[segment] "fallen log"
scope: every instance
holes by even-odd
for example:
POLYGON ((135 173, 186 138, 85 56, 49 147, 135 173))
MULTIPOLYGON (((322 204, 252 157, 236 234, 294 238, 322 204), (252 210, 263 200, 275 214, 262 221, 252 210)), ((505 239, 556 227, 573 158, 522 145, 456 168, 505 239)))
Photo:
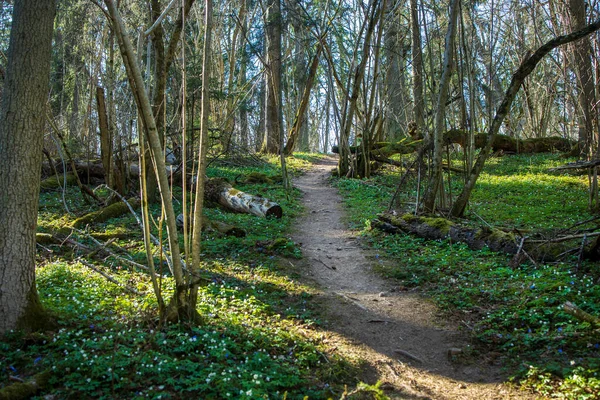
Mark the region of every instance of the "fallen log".
MULTIPOLYGON (((246 237, 246 231, 242 229, 232 225, 223 222, 211 220, 203 216, 202 221, 202 231, 206 230, 214 232, 227 236, 242 237, 246 237)), ((183 229, 183 224, 184 220, 183 214, 179 214, 176 221, 178 229, 183 229)))
POLYGON ((600 160, 594 160, 590 161, 578 161, 570 163, 560 166, 548 169, 548 171, 553 172, 576 169, 576 170, 583 169, 590 169, 596 167, 600 165, 600 160))
MULTIPOLYGON (((96 223, 100 223, 108 221, 109 219, 118 217, 130 211, 128 207, 124 202, 117 202, 108 206, 82 216, 73 221, 71 225, 74 228, 81 228, 89 224, 96 223)), ((137 198, 131 198, 127 200, 132 207, 137 208, 140 206, 140 200, 137 198)))
MULTIPOLYGON (((495 136, 492 151, 502 151, 508 153, 539 153, 560 151, 561 152, 570 152, 576 143, 566 138, 558 137, 519 139, 504 135, 499 134, 495 136)), ((381 158, 387 158, 395 154, 409 154, 415 151, 423 144, 422 140, 405 139, 397 143, 380 142, 374 143, 371 147, 371 154, 381 158)), ((468 133, 465 130, 454 129, 447 131, 444 135, 444 142, 446 145, 453 144, 457 144, 463 147, 467 146, 468 133)), ((486 134, 474 134, 474 147, 478 149, 482 148, 485 144, 486 138, 486 134)), ((351 146, 349 151, 353 154, 359 154, 362 150, 361 146, 351 146)), ((339 146, 332 146, 332 152, 338 154, 339 150, 339 146)))
POLYGON ((563 311, 581 320, 589 323, 597 327, 600 327, 600 318, 599 318, 584 311, 573 303, 568 301, 561 306, 563 311))
MULTIPOLYGON (((371 227, 392 234, 406 233, 432 240, 443 240, 448 239, 454 242, 462 242, 467 244, 471 249, 480 250, 487 246, 492 251, 510 254, 517 254, 524 252, 534 259, 544 261, 553 261, 572 248, 567 242, 547 241, 543 242, 531 240, 518 240, 513 232, 507 232, 499 229, 488 227, 473 227, 460 225, 441 217, 426 217, 407 214, 397 216, 389 213, 379 214, 377 218, 371 221, 371 227)), ((583 257, 591 258, 590 251, 583 251, 583 257)))
POLYGON ((217 203, 229 211, 252 214, 261 217, 270 217, 281 218, 283 214, 281 206, 274 202, 262 197, 249 194, 233 188, 225 179, 209 179, 205 184, 205 199, 217 203))
MULTIPOLYGON (((554 152, 558 151, 563 152, 569 152, 577 143, 565 138, 555 136, 542 138, 536 138, 520 139, 505 135, 497 134, 494 138, 492 149, 494 151, 501 151, 511 153, 539 153, 554 152)), ((458 144, 466 148, 468 135, 466 131, 458 129, 453 129, 446 132, 444 139, 446 144, 458 144)), ((484 147, 488 135, 481 133, 474 135, 474 144, 475 148, 479 149, 484 147)))
POLYGON ((52 176, 41 181, 40 186, 40 191, 49 191, 58 189, 62 187, 66 181, 66 186, 72 186, 77 185, 77 179, 75 175, 71 173, 68 173, 65 178, 62 174, 57 176, 52 176))
MULTIPOLYGON (((238 190, 232 187, 225 179, 208 179, 205 185, 205 200, 216 203, 231 211, 242 213, 247 213, 263 217, 272 217, 281 218, 283 213, 282 209, 278 204, 260 196, 255 196, 238 190)), ((118 217, 129 212, 128 206, 123 202, 117 202, 108 206, 82 216, 78 218, 71 223, 71 227, 76 228, 81 228, 89 224, 106 222, 109 219, 118 217)), ((227 226, 218 226, 219 222, 208 221, 206 224, 212 229, 219 232, 240 237, 246 234, 238 228, 227 226)), ((140 201, 137 197, 127 200, 134 209, 140 207, 140 201)))

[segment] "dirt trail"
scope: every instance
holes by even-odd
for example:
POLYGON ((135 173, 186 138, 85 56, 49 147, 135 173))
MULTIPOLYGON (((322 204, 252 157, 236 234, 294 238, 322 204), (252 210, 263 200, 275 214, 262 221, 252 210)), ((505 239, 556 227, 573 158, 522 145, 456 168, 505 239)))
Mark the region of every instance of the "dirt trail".
POLYGON ((337 162, 334 158, 327 158, 293 182, 302 192, 306 215, 299 220, 293 239, 302 245, 304 256, 300 272, 304 279, 316 284, 321 292, 317 299, 326 316, 328 333, 326 339, 330 345, 349 356, 356 356, 366 360, 369 365, 363 379, 371 383, 382 380, 391 398, 410 399, 501 399, 531 398, 524 393, 517 392, 502 384, 503 378, 491 359, 477 361, 467 364, 449 360, 448 352, 451 348, 464 349, 467 343, 463 333, 438 318, 435 307, 428 301, 417 294, 397 291, 392 283, 379 277, 372 272, 372 266, 379 262, 386 262, 360 245, 354 233, 345 226, 340 196, 335 188, 329 185, 328 179, 337 162))

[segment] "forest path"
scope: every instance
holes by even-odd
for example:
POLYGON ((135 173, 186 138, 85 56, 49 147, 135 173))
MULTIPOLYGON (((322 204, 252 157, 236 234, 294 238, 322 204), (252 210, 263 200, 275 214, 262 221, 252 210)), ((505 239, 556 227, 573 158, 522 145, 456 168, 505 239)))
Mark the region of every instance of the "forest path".
POLYGON ((303 258, 298 264, 302 278, 317 287, 316 301, 325 318, 324 341, 343 356, 364 359, 369 364, 362 379, 372 384, 379 380, 385 383, 386 392, 391 398, 404 399, 514 399, 530 398, 527 394, 516 391, 501 383, 503 379, 498 367, 490 365, 493 360, 469 360, 469 365, 450 361, 448 353, 452 348, 465 349, 467 342, 464 334, 438 317, 435 306, 420 295, 396 290, 393 283, 383 279, 372 272, 372 266, 379 262, 387 262, 359 244, 356 234, 346 227, 341 198, 337 190, 329 184, 329 177, 337 161, 333 158, 327 158, 316 164, 305 174, 294 180, 294 185, 302 191, 305 215, 299 219, 292 238, 302 246, 303 258))

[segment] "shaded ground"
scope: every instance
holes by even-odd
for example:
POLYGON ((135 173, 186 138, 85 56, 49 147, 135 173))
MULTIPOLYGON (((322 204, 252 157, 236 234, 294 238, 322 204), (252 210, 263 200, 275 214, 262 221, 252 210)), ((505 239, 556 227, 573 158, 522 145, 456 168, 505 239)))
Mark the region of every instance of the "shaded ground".
POLYGON ((332 347, 345 354, 367 360, 364 380, 371 384, 381 379, 385 384, 386 391, 391 398, 410 399, 503 399, 532 398, 525 393, 517 391, 502 383, 504 378, 491 354, 482 359, 474 359, 468 356, 467 337, 456 327, 438 318, 435 306, 418 294, 399 291, 392 282, 384 280, 372 272, 372 266, 379 262, 386 262, 362 247, 354 233, 345 226, 340 197, 336 188, 330 186, 328 180, 337 160, 328 157, 304 175, 296 179, 294 183, 302 192, 306 214, 299 220, 293 239, 302 245, 304 258, 299 264, 304 279, 315 284, 320 292, 317 300, 322 307, 328 332, 324 340, 332 347))

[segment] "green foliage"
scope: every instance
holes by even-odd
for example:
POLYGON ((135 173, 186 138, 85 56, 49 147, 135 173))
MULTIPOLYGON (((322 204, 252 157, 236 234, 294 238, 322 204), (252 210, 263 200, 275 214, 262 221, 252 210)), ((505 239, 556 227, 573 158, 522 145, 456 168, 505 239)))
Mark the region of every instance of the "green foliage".
MULTIPOLYGON (((490 349, 501 352, 503 363, 511 367, 516 380, 541 394, 559 394, 565 398, 597 398, 600 366, 600 344, 596 332, 588 323, 580 321, 562 311, 560 305, 569 300, 593 315, 600 315, 600 290, 597 283, 600 278, 600 269, 593 263, 584 263, 578 271, 570 261, 543 265, 511 265, 510 257, 487 250, 472 251, 465 244, 425 240, 408 235, 386 235, 380 232, 365 230, 364 235, 367 241, 391 262, 383 262, 378 254, 378 269, 385 275, 398 280, 399 288, 419 288, 434 299, 440 308, 451 317, 455 315, 467 325, 479 344, 479 351, 490 349)), ((548 155, 493 158, 474 194, 471 207, 489 223, 522 229, 555 230, 588 218, 585 178, 573 176, 551 176, 545 170, 565 161, 548 155)), ((393 189, 390 182, 398 176, 387 173, 373 178, 369 182, 340 179, 338 184, 351 210, 353 226, 364 226, 364 221, 386 208, 393 189)))
MULTIPOLYGON (((238 226, 249 232, 245 238, 225 237, 206 232, 202 243, 204 276, 210 281, 199 289, 199 310, 204 319, 203 326, 177 325, 159 326, 157 318, 157 305, 148 274, 131 270, 119 260, 109 256, 98 267, 111 275, 120 285, 113 283, 76 261, 81 249, 70 250, 53 244, 45 247, 53 253, 43 252, 37 275, 38 290, 44 306, 58 316, 59 330, 32 334, 12 333, 0 341, 0 364, 7 366, 0 374, 0 388, 9 384, 9 375, 25 379, 45 370, 51 370, 50 388, 41 392, 60 398, 218 398, 252 399, 261 398, 327 398, 343 391, 343 383, 353 382, 358 367, 330 352, 322 343, 316 327, 316 317, 310 304, 311 290, 288 277, 289 273, 278 259, 282 256, 299 257, 299 248, 286 235, 293 220, 301 210, 298 193, 293 191, 291 196, 277 184, 266 182, 258 184, 239 184, 240 189, 264 195, 282 205, 285 211, 283 219, 263 219, 250 215, 228 213, 216 208, 205 210, 209 218, 238 226), (124 285, 143 293, 139 296, 124 291, 124 285)), ((54 232, 91 209, 79 200, 77 191, 67 190, 67 203, 74 215, 65 215, 59 193, 45 194, 40 203, 40 226, 42 230, 54 232)), ((136 261, 145 264, 145 256, 139 229, 131 216, 124 216, 101 224, 90 224, 89 232, 130 232, 126 239, 119 236, 114 242, 127 249, 136 261)), ((275 165, 265 163, 261 168, 217 165, 209 170, 209 175, 233 178, 241 173, 256 172, 270 175, 279 174, 275 165)), ((163 293, 167 298, 175 288, 165 265, 156 257, 157 266, 165 276, 161 280, 163 293)), ((73 234, 73 238, 84 244, 92 244, 85 236, 73 234)), ((160 219, 160 209, 154 206, 151 210, 156 222, 160 219)), ((154 225, 155 234, 161 234, 154 225)))
POLYGON ((587 176, 553 175, 546 171, 550 168, 562 165, 569 161, 557 155, 537 154, 533 155, 520 155, 498 158, 492 158, 479 179, 471 201, 470 208, 489 223, 522 228, 544 229, 563 228, 582 219, 587 213, 587 176))

